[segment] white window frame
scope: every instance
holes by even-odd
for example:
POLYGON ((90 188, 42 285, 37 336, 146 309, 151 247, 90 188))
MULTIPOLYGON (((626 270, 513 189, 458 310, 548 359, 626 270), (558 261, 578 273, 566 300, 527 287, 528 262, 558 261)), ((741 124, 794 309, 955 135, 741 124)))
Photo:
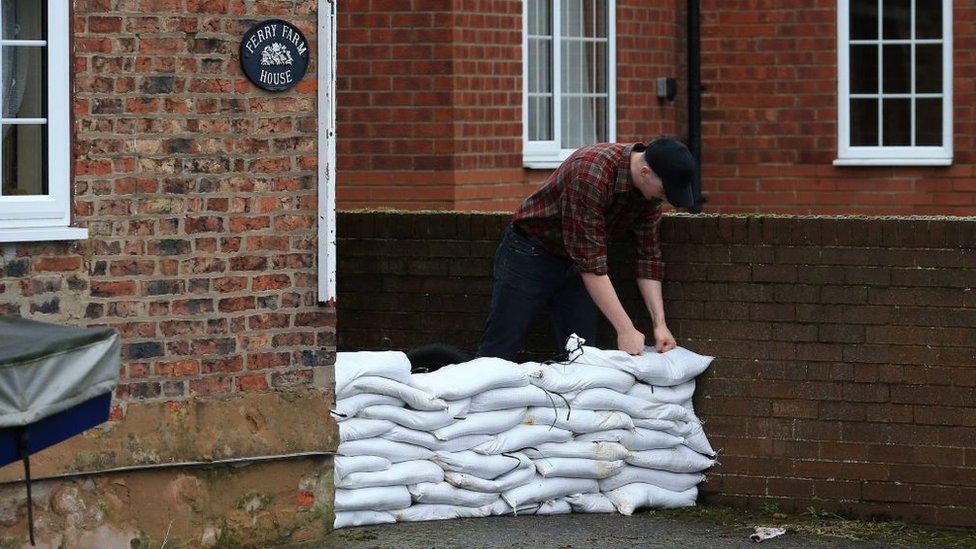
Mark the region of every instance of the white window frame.
MULTIPOLYGON (((528 133, 528 96, 529 92, 528 63, 528 1, 523 1, 522 65, 523 69, 522 117, 523 135, 523 167, 534 169, 549 169, 557 167, 577 149, 561 149, 561 80, 559 72, 561 65, 561 29, 559 11, 561 4, 560 0, 552 0, 552 26, 553 44, 552 48, 553 106, 553 141, 530 141, 528 133)), ((609 143, 616 140, 616 0, 607 0, 607 68, 608 72, 607 79, 607 139, 609 143)))
MULTIPOLYGON (((72 30, 68 0, 47 0, 47 31, 46 41, 48 73, 47 78, 48 110, 46 119, 0 119, 1 123, 46 121, 48 144, 47 167, 48 194, 44 196, 12 196, 0 197, 0 242, 14 242, 83 239, 88 237, 88 229, 71 227, 70 86, 70 38, 72 30)), ((3 45, 34 44, 45 41, 25 40, 2 40, 3 45)))
MULTIPOLYGON (((952 90, 953 76, 952 4, 951 0, 942 0, 943 53, 943 84, 942 97, 943 101, 942 118, 943 146, 850 146, 850 115, 849 24, 850 0, 838 0, 838 157, 832 164, 839 166, 947 166, 953 163, 953 101, 952 90)), ((914 48, 911 59, 912 67, 912 97, 915 87, 914 48)), ((914 2, 912 8, 911 37, 915 41, 914 2)), ((882 17, 879 12, 879 41, 881 36, 882 17)), ((912 115, 912 132, 914 135, 914 101, 912 115)), ((883 64, 879 64, 879 77, 883 69, 883 64)), ((879 1, 879 9, 883 11, 883 4, 879 1)), ((882 82, 879 78, 879 93, 882 82)))
POLYGON ((317 94, 317 153, 318 157, 317 178, 318 203, 317 220, 317 293, 319 301, 333 304, 336 297, 336 232, 335 228, 336 152, 336 0, 317 0, 317 27, 318 57, 316 75, 318 79, 317 94))

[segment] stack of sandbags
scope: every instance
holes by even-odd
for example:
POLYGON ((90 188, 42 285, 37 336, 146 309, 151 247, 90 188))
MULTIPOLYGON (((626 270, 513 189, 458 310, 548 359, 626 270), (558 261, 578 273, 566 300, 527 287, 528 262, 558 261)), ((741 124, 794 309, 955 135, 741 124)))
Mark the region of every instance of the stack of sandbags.
POLYGON ((566 345, 571 357, 563 363, 521 365, 488 357, 443 367, 435 372, 411 375, 405 354, 393 352, 340 353, 336 365, 336 387, 340 442, 336 465, 336 528, 367 524, 508 514, 545 514, 618 511, 627 515, 640 507, 674 507, 694 504, 703 470, 711 466, 714 454, 691 407, 694 379, 713 360, 680 348, 661 355, 650 349, 641 357, 584 346, 574 335, 566 345))

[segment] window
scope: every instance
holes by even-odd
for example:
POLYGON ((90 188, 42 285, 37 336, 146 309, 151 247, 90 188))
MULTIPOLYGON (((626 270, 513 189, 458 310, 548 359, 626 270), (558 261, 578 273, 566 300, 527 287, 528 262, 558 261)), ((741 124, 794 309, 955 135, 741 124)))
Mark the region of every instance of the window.
POLYGON ((87 230, 69 227, 70 219, 69 44, 69 0, 0 0, 0 161, 0 242, 40 240, 57 240, 87 237, 87 230))
POLYGON ((951 0, 840 0, 838 14, 838 59, 839 63, 838 138, 839 147, 837 165, 949 165, 952 161, 952 26, 951 0))
POLYGON ((590 144, 615 140, 615 0, 526 0, 523 4, 523 119, 524 163, 528 168, 554 168, 577 148, 590 144))

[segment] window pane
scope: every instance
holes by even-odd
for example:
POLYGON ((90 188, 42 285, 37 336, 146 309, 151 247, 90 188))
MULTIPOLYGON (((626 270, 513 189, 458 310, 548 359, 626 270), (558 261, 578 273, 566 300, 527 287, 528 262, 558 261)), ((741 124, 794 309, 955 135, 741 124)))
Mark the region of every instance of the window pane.
POLYGON ((603 103, 591 97, 564 97, 562 103, 563 131, 561 148, 576 148, 598 142, 597 125, 597 109, 603 103))
POLYGON ((850 0, 850 39, 877 39, 878 29, 878 5, 877 0, 850 0))
POLYGON ((916 0, 916 38, 928 39, 937 38, 942 38, 942 0, 916 0))
POLYGON ((564 37, 583 37, 583 31, 582 10, 583 0, 561 0, 561 10, 560 14, 561 34, 564 37))
POLYGON ((2 196, 30 195, 48 195, 46 171, 47 127, 43 125, 2 125, 2 177, 2 196))
POLYGON ((856 45, 851 47, 850 64, 851 93, 878 93, 878 46, 874 45, 856 45))
POLYGON ((46 17, 46 0, 0 0, 2 7, 0 14, 2 18, 2 35, 4 39, 33 40, 43 40, 46 36, 46 27, 43 23, 46 17))
POLYGON ((529 135, 529 139, 535 141, 548 141, 553 139, 551 117, 551 99, 548 97, 531 97, 529 100, 529 115, 528 119, 529 123, 528 129, 529 135))
POLYGON ((7 118, 41 118, 45 116, 46 87, 46 48, 31 46, 7 46, 2 48, 3 116, 7 118))
POLYGON ((911 38, 911 0, 884 0, 883 5, 883 39, 906 39, 911 38))
POLYGON ((528 27, 530 35, 543 36, 547 36, 552 34, 551 27, 551 3, 547 0, 529 0, 528 13, 528 27))
POLYGON ((916 145, 921 146, 943 146, 942 123, 942 99, 928 99, 924 98, 916 100, 916 145))
POLYGON ((607 89, 606 45, 605 43, 600 42, 596 43, 586 43, 587 66, 592 67, 590 71, 590 82, 587 87, 588 91, 599 93, 606 93, 607 89))
POLYGON ((876 146, 879 144, 878 127, 878 106, 877 99, 852 99, 850 109, 851 113, 850 144, 853 146, 876 146))
POLYGON ((916 46, 916 91, 919 93, 942 93, 942 74, 943 70, 942 47, 940 44, 920 44, 916 46))
POLYGON ((910 109, 911 99, 884 99, 882 105, 883 129, 882 128, 883 140, 882 145, 887 146, 910 146, 910 109))
POLYGON ((592 98, 592 107, 594 112, 595 126, 595 137, 594 142, 600 143, 609 141, 607 130, 608 126, 607 119, 607 99, 603 97, 592 98))
POLYGON ((900 44, 896 45, 883 45, 883 91, 886 93, 909 93, 911 90, 910 73, 910 56, 911 46, 907 44, 900 44))

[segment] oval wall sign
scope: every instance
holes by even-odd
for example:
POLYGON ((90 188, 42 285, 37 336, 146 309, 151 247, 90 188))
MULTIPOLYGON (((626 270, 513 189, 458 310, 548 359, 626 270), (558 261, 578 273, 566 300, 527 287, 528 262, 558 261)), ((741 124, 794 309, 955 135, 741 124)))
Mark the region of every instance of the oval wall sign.
POLYGON ((265 90, 276 92, 288 90, 298 82, 305 74, 308 64, 309 49, 307 40, 300 30, 292 24, 282 20, 267 20, 254 25, 243 37, 240 49, 240 58, 243 71, 254 84, 265 90))

